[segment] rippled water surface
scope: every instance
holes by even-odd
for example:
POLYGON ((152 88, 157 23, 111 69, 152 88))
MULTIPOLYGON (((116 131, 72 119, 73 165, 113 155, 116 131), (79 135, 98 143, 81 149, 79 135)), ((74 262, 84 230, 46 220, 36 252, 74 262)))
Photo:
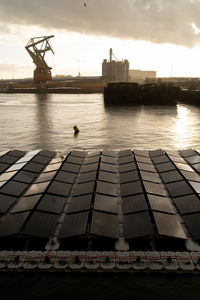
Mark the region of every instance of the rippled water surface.
POLYGON ((58 149, 87 148, 113 148, 154 149, 161 148, 170 149, 177 149, 200 146, 200 108, 192 106, 180 105, 172 107, 138 106, 134 107, 116 106, 105 107, 102 94, 74 95, 55 94, 51 95, 21 94, 0 94, 0 119, 1 137, 0 141, 1 151, 12 148, 28 150, 33 149, 50 149, 54 150, 58 149), (75 137, 72 128, 76 123, 80 130, 79 134, 75 137))

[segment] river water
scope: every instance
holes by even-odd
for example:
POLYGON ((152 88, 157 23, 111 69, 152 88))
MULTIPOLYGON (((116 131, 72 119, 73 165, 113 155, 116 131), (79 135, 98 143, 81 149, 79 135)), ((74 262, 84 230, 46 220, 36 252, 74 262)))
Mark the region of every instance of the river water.
MULTIPOLYGON (((45 95, 23 94, 0 94, 0 152, 9 149, 21 149, 26 150, 43 149, 58 150, 81 148, 89 149, 94 148, 109 148, 156 149, 160 148, 169 149, 176 149, 196 147, 200 147, 200 108, 187 105, 178 105, 174 107, 135 106, 130 107, 110 106, 105 108, 102 94, 78 95, 67 95, 61 94, 45 95), (81 132, 74 137, 73 127, 76 123, 81 132)), ((200 276, 185 277, 180 275, 174 276, 145 275, 101 274, 95 276, 87 274, 32 274, 0 274, 1 299, 54 299, 58 298, 75 299, 146 299, 196 299, 200 299, 200 276)))
POLYGON ((1 131, 0 138, 0 152, 11 148, 28 150, 39 149, 62 150, 80 148, 84 148, 88 149, 95 148, 109 148, 156 149, 161 148, 168 149, 180 149, 200 146, 200 108, 188 105, 166 106, 162 107, 148 106, 113 106, 105 107, 102 94, 83 94, 79 95, 57 94, 46 95, 42 94, 0 94, 0 125, 1 131), (74 124, 77 124, 80 130, 79 134, 75 136, 73 130, 74 124))

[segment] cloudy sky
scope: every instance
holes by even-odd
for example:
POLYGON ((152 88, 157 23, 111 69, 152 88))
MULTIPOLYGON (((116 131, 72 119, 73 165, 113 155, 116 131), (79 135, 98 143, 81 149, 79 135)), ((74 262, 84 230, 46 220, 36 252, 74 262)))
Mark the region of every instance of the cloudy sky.
POLYGON ((200 0, 56 0, 0 0, 0 74, 0 78, 8 78, 31 77, 34 66, 28 54, 24 48, 31 37, 47 35, 56 35, 51 41, 55 54, 48 53, 47 58, 48 64, 53 67, 53 75, 60 74, 66 74, 77 75, 80 69, 81 75, 101 75, 101 64, 103 59, 108 57, 108 51, 112 46, 115 56, 119 59, 129 59, 131 69, 156 70, 158 76, 193 76, 200 77, 200 0))

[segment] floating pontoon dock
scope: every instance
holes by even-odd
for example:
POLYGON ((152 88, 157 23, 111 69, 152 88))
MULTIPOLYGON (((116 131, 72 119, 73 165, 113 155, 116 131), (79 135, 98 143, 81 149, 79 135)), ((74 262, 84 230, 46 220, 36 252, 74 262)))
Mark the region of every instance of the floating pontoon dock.
POLYGON ((45 150, 39 150, 28 152, 16 150, 11 150, 0 154, 0 271, 61 271, 68 272, 72 271, 113 272, 184 272, 199 273, 200 267, 200 150, 192 149, 176 151, 165 151, 161 149, 153 151, 145 151, 129 149, 123 150, 104 150, 89 151, 76 150, 57 152, 45 150))

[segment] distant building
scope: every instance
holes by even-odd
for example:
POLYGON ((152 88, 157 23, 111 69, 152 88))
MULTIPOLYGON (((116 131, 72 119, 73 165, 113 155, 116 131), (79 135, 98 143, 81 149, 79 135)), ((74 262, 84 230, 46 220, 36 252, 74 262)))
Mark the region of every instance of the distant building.
POLYGON ((118 61, 112 59, 113 53, 111 48, 110 51, 110 58, 108 62, 107 59, 104 59, 102 65, 102 76, 103 80, 108 81, 128 81, 129 79, 129 61, 127 60, 118 61))
POLYGON ((146 78, 147 79, 155 79, 156 77, 156 71, 150 71, 134 70, 129 70, 129 76, 131 81, 140 82, 144 82, 146 78))

